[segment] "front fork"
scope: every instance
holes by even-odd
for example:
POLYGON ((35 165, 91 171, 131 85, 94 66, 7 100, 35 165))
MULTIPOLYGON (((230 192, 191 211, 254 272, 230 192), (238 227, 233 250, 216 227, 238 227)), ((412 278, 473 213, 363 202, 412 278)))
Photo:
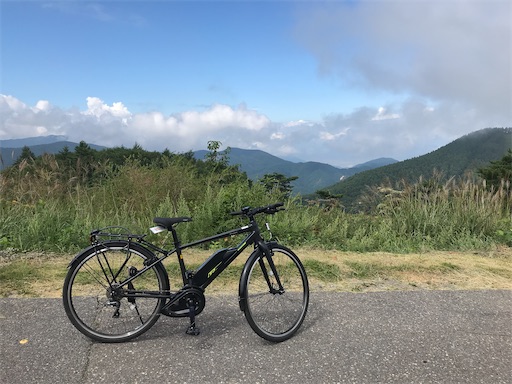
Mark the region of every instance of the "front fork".
POLYGON ((267 283, 270 294, 283 294, 284 290, 280 278, 273 260, 272 242, 266 243, 262 240, 256 242, 255 250, 253 252, 246 262, 240 277, 239 292, 239 307, 242 312, 245 312, 247 303, 249 272, 251 272, 251 268, 257 260, 258 264, 267 283), (272 283, 272 276, 273 276, 277 285, 277 289, 272 283), (266 258, 267 263, 264 262, 266 258))
POLYGON ((261 268, 266 281, 269 288, 269 292, 273 294, 280 294, 284 293, 284 289, 281 283, 280 278, 274 263, 273 258, 273 252, 264 241, 258 241, 258 247, 261 251, 264 256, 259 258, 259 264, 261 268), (263 257, 266 259, 270 268, 271 276, 274 277, 278 287, 277 290, 272 283, 268 269, 265 265, 263 257))

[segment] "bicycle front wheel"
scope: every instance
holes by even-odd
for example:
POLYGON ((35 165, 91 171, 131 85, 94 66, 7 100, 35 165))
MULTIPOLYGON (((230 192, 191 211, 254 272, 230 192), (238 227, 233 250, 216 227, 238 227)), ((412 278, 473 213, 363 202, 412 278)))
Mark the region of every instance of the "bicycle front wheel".
POLYGON ((258 251, 249 259, 246 273, 241 283, 243 288, 242 296, 245 316, 252 329, 260 336, 268 341, 279 342, 289 339, 300 327, 305 318, 309 301, 309 287, 306 272, 298 257, 289 249, 277 244, 273 244, 269 247, 272 255, 271 259, 276 269, 271 267, 267 258, 258 251))
POLYGON ((132 283, 120 287, 120 283, 144 268, 144 261, 153 257, 153 253, 141 246, 127 241, 108 241, 87 249, 73 261, 68 271, 63 288, 63 303, 67 316, 75 327, 85 335, 97 341, 104 342, 123 342, 136 337, 147 331, 157 320, 165 299, 156 297, 125 297, 125 293, 130 290, 158 292, 169 292, 169 280, 162 265, 158 264, 134 279, 132 283))

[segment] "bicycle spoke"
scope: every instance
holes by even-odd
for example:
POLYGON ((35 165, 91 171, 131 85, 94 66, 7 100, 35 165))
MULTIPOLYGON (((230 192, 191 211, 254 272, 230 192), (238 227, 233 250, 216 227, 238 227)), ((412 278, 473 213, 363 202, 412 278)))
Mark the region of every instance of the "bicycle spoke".
POLYGON ((268 267, 262 256, 254 260, 247 277, 246 290, 244 294, 246 306, 245 313, 248 322, 258 335, 270 341, 282 341, 292 336, 300 326, 306 314, 309 297, 309 290, 306 276, 301 263, 292 252, 282 246, 274 246, 268 267))
POLYGON ((98 341, 108 342, 128 340, 141 334, 151 327, 158 318, 165 299, 158 293, 170 291, 163 267, 159 264, 146 270, 136 277, 130 275, 130 271, 140 271, 145 268, 144 261, 153 257, 150 252, 137 245, 131 245, 127 253, 128 246, 126 241, 112 241, 102 244, 102 250, 93 249, 83 255, 70 270, 66 279, 63 295, 66 312, 74 325, 84 334, 98 341), (126 289, 121 288, 121 284, 131 278, 126 289), (142 296, 134 297, 137 293, 142 296), (94 304, 90 303, 94 297, 94 304), (137 290, 133 287, 137 284, 137 290))

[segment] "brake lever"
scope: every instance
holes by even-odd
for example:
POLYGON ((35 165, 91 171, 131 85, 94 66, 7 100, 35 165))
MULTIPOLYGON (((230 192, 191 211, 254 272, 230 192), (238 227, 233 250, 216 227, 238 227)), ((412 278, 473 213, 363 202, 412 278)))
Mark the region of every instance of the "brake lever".
POLYGON ((273 235, 270 229, 270 226, 268 222, 266 222, 265 225, 270 237, 269 238, 270 241, 273 237, 273 235))

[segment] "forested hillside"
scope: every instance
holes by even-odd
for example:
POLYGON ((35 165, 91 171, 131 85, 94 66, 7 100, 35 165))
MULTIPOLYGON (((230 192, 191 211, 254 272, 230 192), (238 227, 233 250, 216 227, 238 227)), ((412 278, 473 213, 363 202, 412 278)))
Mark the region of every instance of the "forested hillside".
MULTIPOLYGON (((395 159, 389 158, 376 159, 350 168, 338 168, 325 163, 313 162, 299 162, 297 163, 285 160, 260 150, 251 150, 235 148, 230 148, 228 156, 230 165, 239 165, 240 169, 247 174, 248 178, 256 181, 262 178, 264 175, 276 173, 281 174, 287 177, 297 177, 297 179, 291 182, 294 193, 303 195, 312 193, 316 191, 362 171, 379 167, 397 162, 395 159)), ((203 159, 207 151, 198 151, 194 152, 197 159, 203 159)))
POLYGON ((404 180, 411 183, 416 181, 421 177, 428 180, 435 172, 441 175, 441 181, 454 176, 461 177, 467 172, 474 172, 479 168, 505 155, 508 149, 512 148, 512 128, 487 128, 464 136, 428 154, 382 167, 359 173, 329 187, 324 188, 333 194, 343 194, 342 203, 347 207, 357 206, 357 199, 366 191, 369 186, 378 186, 386 184, 392 187, 397 181, 404 180))

